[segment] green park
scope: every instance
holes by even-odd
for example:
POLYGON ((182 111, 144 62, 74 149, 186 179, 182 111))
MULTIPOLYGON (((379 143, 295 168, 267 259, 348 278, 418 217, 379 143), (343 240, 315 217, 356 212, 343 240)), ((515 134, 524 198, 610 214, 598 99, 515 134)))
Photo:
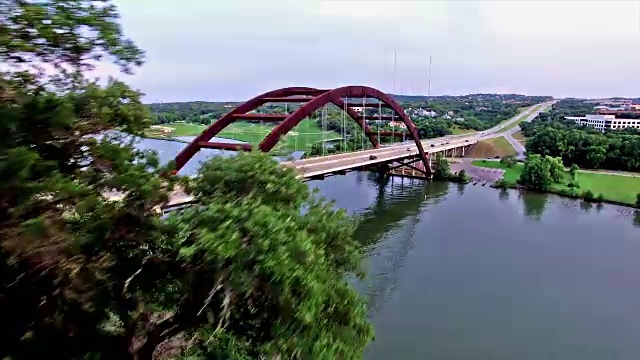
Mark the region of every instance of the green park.
MULTIPOLYGON (((573 191, 569 185, 573 179, 569 169, 564 169, 561 180, 550 185, 549 191, 563 195, 570 195, 573 193, 576 197, 588 191, 595 197, 602 196, 602 200, 611 202, 624 204, 632 206, 636 205, 637 196, 640 192, 640 174, 614 174, 602 172, 586 170, 578 170, 575 177, 578 185, 573 191)), ((506 164, 500 161, 488 160, 474 160, 471 165, 486 168, 499 169, 504 171, 503 176, 504 183, 509 187, 516 187, 525 168, 525 164, 518 162, 511 164, 506 164)))
MULTIPOLYGON (((276 152, 281 152, 306 151, 311 149, 312 145, 318 142, 338 138, 342 138, 340 134, 334 131, 322 131, 316 120, 308 119, 303 120, 290 132, 280 141, 275 149, 276 152)), ((254 123, 242 121, 232 123, 217 135, 218 137, 236 140, 246 142, 256 146, 272 131, 275 125, 269 124, 254 123)), ((177 122, 162 125, 172 130, 164 136, 171 137, 196 136, 206 129, 207 126, 195 123, 177 122)))

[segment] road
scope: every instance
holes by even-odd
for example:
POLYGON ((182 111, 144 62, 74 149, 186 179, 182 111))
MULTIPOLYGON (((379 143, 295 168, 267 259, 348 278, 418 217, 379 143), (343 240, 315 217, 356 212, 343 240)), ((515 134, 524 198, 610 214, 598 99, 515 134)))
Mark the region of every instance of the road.
MULTIPOLYGON (((301 178, 307 178, 312 176, 345 170, 376 163, 413 158, 418 154, 418 150, 414 142, 407 142, 379 148, 349 153, 331 155, 285 162, 280 163, 284 166, 295 168, 301 178), (371 159, 372 154, 375 158, 371 159)), ((429 139, 421 142, 426 153, 433 153, 474 144, 478 141, 503 136, 508 136, 524 150, 524 148, 510 135, 519 130, 517 126, 504 132, 502 130, 520 119, 524 113, 520 113, 512 118, 490 129, 478 133, 453 135, 435 139, 429 139)), ((171 206, 191 201, 194 199, 181 191, 176 190, 167 206, 171 206)), ((540 110, 534 111, 535 106, 528 109, 525 113, 527 117, 524 121, 530 121, 538 115, 540 111, 553 103, 553 101, 541 104, 540 110)), ((114 192, 105 194, 108 199, 119 200, 124 194, 114 192)))
MULTIPOLYGON (((517 153, 516 157, 519 159, 524 159, 526 150, 524 146, 518 141, 513 137, 513 134, 521 130, 519 125, 498 134, 504 136, 507 141, 513 146, 517 153)), ((529 109, 529 113, 523 121, 529 122, 536 118, 538 115, 548 107, 554 105, 555 101, 545 103, 540 106, 535 106, 529 109), (534 109, 538 109, 535 111, 530 111, 534 109)))
MULTIPOLYGON (((283 166, 295 168, 301 178, 305 178, 354 168, 367 165, 412 157, 419 153, 414 143, 396 144, 380 148, 348 153, 331 155, 306 159, 291 161, 282 163, 283 166)), ((494 127, 481 132, 470 134, 452 135, 441 138, 424 140, 422 144, 426 152, 433 153, 473 144, 480 140, 488 139, 502 136, 513 131, 517 126, 504 132, 503 129, 518 121, 524 116, 527 118, 523 121, 529 121, 536 117, 542 110, 553 103, 553 101, 534 106, 504 122, 494 127)))
MULTIPOLYGON (((378 163, 382 163, 410 158, 414 158, 419 153, 415 143, 407 143, 382 148, 342 154, 284 162, 280 164, 287 167, 294 168, 301 178, 306 178, 355 168, 378 163)), ((474 144, 477 141, 467 138, 440 138, 422 141, 425 152, 432 153, 458 148, 474 144)))

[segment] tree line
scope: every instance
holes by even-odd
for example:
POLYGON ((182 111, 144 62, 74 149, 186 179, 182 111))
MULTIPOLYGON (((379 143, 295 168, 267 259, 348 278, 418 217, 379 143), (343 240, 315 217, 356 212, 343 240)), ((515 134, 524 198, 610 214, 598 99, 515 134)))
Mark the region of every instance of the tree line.
MULTIPOLYGON (((454 125, 464 129, 481 131, 492 127, 503 121, 515 116, 520 108, 530 106, 548 100, 548 97, 533 97, 518 95, 477 94, 477 95, 429 97, 395 95, 396 100, 406 109, 411 108, 421 108, 435 111, 439 115, 435 117, 411 116, 421 134, 420 138, 430 138, 443 136, 451 134, 454 125), (454 115, 447 115, 450 111, 454 115)), ((236 103, 208 102, 186 102, 182 103, 156 103, 148 105, 152 115, 152 122, 156 124, 164 124, 174 122, 186 122, 207 125, 218 119, 238 104, 236 103)), ((327 106, 328 129, 342 134, 343 130, 341 110, 334 106, 327 106)), ((255 110, 259 112, 280 113, 292 113, 300 104, 266 104, 255 110)), ((344 131, 350 133, 359 129, 353 127, 353 121, 348 118, 344 131)), ((377 108, 366 108, 366 115, 377 115, 377 108)), ((316 114, 319 127, 322 128, 321 119, 319 110, 316 114)), ((392 130, 389 126, 385 124, 383 130, 392 130)), ((372 126, 377 129, 375 122, 371 122, 372 126)))
MULTIPOLYGON (((527 153, 560 158, 566 167, 574 164, 582 168, 597 169, 605 169, 623 171, 640 171, 640 133, 635 129, 614 130, 603 133, 593 128, 578 126, 571 122, 564 119, 565 116, 585 116, 579 113, 588 108, 580 101, 574 100, 564 100, 557 103, 549 114, 541 113, 538 119, 530 123, 525 123, 521 125, 524 135, 528 138, 526 146, 527 153)), ((592 104, 587 104, 590 109, 592 104)))
POLYGON ((346 279, 359 274, 362 245, 353 238, 354 220, 314 195, 292 170, 283 169, 266 154, 254 153, 209 160, 194 178, 168 177, 174 164, 161 165, 156 154, 138 149, 122 132, 139 135, 150 126, 150 109, 141 102, 141 94, 115 79, 103 85, 85 77, 84 71, 103 58, 111 57, 124 73, 130 73, 144 62, 144 52, 122 34, 116 6, 110 1, 69 0, 3 1, 0 28, 5 29, 0 37, 0 61, 9 65, 0 74, 0 310, 2 336, 0 354, 1 359, 184 359, 358 359, 373 335, 364 300, 346 279), (200 201, 198 205, 163 217, 158 211, 177 185, 200 201), (114 202, 106 195, 113 191, 124 197, 114 202), (43 63, 57 64, 47 72, 40 71, 43 63))

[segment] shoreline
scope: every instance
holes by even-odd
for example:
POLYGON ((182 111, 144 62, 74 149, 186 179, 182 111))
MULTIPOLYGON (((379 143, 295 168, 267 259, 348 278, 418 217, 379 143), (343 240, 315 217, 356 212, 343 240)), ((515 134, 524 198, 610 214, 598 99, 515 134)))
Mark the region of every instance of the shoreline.
MULTIPOLYGON (((482 180, 492 182, 491 187, 499 189, 515 189, 539 193, 546 193, 574 199, 580 199, 586 202, 593 203, 604 203, 639 210, 640 206, 633 203, 616 200, 608 198, 603 193, 599 194, 593 193, 593 198, 587 198, 581 193, 573 193, 566 189, 557 189, 551 188, 546 191, 540 191, 528 189, 518 184, 511 181, 503 181, 505 170, 479 166, 472 164, 475 161, 488 160, 486 159, 465 159, 461 163, 465 164, 465 172, 470 173, 468 169, 477 168, 476 173, 480 174, 482 180), (500 174, 498 179, 482 177, 485 173, 500 174)), ((593 173, 612 176, 627 177, 631 177, 636 178, 640 176, 632 176, 628 174, 612 174, 605 171, 586 170, 579 170, 588 173, 593 173)), ((583 191, 588 191, 588 188, 583 191)))
POLYGON ((528 189, 519 185, 507 183, 508 184, 497 184, 495 183, 490 186, 496 189, 513 189, 517 190, 543 194, 551 194, 567 198, 576 199, 582 200, 582 201, 595 204, 609 204, 629 208, 631 209, 640 210, 640 206, 637 205, 604 198, 600 199, 594 198, 586 198, 579 194, 573 194, 560 190, 554 189, 550 189, 546 191, 540 191, 528 189))

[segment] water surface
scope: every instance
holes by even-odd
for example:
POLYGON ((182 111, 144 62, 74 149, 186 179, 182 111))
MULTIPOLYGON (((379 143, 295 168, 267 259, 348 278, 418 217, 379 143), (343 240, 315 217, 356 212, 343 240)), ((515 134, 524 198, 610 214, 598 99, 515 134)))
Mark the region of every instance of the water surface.
MULTIPOLYGON (((552 195, 524 193, 513 190, 501 191, 486 187, 395 178, 381 178, 374 174, 358 172, 309 183, 320 190, 320 194, 335 201, 335 206, 346 209, 361 220, 355 237, 367 246, 364 262, 368 277, 356 286, 366 296, 372 321, 375 325, 376 339, 367 350, 366 360, 408 359, 466 360, 640 360, 640 214, 630 209, 607 205, 597 206, 552 195)), ((185 144, 144 138, 139 146, 159 151, 162 161, 170 161, 185 144)), ((203 149, 192 159, 181 173, 193 175, 201 162, 211 156, 230 153, 203 149)))
POLYGON ((372 174, 358 173, 311 183, 325 196, 363 219, 356 236, 369 245, 366 261, 368 279, 360 287, 366 294, 377 338, 367 351, 366 359, 508 360, 572 359, 581 360, 640 360, 640 216, 630 209, 607 205, 597 206, 550 195, 502 191, 480 186, 422 182, 396 178, 382 183, 372 174))

